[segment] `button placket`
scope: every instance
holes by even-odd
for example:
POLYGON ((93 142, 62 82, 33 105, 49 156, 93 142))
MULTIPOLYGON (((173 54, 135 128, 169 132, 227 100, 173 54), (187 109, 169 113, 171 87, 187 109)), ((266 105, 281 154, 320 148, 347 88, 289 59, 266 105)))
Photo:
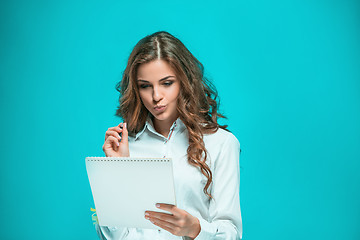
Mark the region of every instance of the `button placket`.
POLYGON ((163 156, 165 159, 166 155, 167 157, 169 152, 170 146, 169 146, 170 144, 172 135, 173 135, 175 128, 177 124, 176 125, 176 120, 170 129, 170 132, 168 136, 164 142, 164 149, 163 154, 164 152, 163 156))
POLYGON ((166 142, 164 142, 163 149, 162 154, 163 152, 163 157, 164 159, 167 155, 167 146, 166 142))

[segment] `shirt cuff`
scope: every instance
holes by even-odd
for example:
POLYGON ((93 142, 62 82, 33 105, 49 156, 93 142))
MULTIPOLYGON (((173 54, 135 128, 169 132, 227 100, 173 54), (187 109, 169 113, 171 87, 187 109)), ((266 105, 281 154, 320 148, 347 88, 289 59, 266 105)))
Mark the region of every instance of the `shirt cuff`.
POLYGON ((198 235, 194 240, 208 240, 212 238, 216 233, 216 229, 214 229, 214 225, 201 218, 198 218, 200 223, 201 229, 200 233, 198 235))
POLYGON ((97 223, 96 225, 96 230, 100 239, 123 239, 129 232, 128 228, 124 227, 113 227, 99 226, 97 223))

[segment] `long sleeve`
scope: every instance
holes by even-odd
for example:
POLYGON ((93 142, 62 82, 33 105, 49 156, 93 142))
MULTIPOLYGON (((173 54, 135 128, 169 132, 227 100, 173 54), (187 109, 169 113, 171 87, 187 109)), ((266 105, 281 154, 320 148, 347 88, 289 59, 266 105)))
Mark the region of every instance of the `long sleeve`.
POLYGON ((101 240, 119 240, 123 239, 127 236, 129 231, 128 230, 127 228, 109 228, 104 226, 100 226, 97 224, 95 224, 95 228, 98 235, 101 240))
MULTIPOLYGON (((129 146, 132 157, 149 157, 156 158, 165 156, 172 158, 174 182, 174 189, 176 193, 176 199, 178 207, 188 212, 199 219, 201 227, 201 231, 195 240, 239 240, 242 236, 242 225, 240 207, 240 198, 239 194, 240 180, 239 158, 240 148, 239 142, 234 135, 220 128, 216 133, 204 135, 204 141, 210 161, 209 165, 213 175, 213 181, 209 190, 214 199, 209 200, 202 190, 207 179, 198 169, 188 163, 187 156, 187 150, 189 146, 189 136, 186 127, 182 121, 178 117, 171 139, 163 138, 158 134, 151 123, 147 123, 143 130, 137 134, 136 138, 129 138, 129 146)), ((147 240, 190 239, 187 237, 183 237, 175 236, 165 230, 155 231, 152 229, 128 228, 111 228, 97 225, 96 230, 100 239, 106 239, 113 240, 118 239, 147 240)))
POLYGON ((242 224, 240 206, 240 198, 239 194, 240 182, 240 171, 239 166, 240 148, 240 144, 234 135, 230 134, 225 141, 218 159, 215 160, 213 171, 213 184, 211 193, 214 199, 211 200, 209 208, 209 217, 208 221, 204 219, 200 218, 199 219, 201 227, 201 231, 195 239, 198 240, 215 240, 220 239, 225 240, 238 240, 242 238, 242 224))

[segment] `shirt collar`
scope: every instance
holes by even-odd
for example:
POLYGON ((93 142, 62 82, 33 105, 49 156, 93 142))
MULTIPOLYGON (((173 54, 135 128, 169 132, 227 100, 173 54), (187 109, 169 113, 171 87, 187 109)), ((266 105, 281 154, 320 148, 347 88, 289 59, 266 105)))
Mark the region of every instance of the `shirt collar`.
MULTIPOLYGON (((155 130, 153 123, 152 119, 151 119, 150 115, 149 115, 142 130, 136 134, 135 139, 136 141, 146 130, 151 132, 157 135, 161 135, 155 130)), ((177 118, 174 122, 170 128, 170 131, 174 130, 173 131, 173 133, 181 132, 186 129, 186 127, 184 123, 182 122, 180 118, 177 118)))

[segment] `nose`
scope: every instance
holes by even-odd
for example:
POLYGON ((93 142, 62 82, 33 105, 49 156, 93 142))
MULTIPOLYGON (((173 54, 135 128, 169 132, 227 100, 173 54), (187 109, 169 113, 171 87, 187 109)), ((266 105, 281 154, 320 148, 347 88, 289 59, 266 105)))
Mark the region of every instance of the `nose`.
POLYGON ((153 101, 155 102, 159 102, 163 97, 163 95, 159 88, 156 86, 154 86, 153 91, 153 101))

